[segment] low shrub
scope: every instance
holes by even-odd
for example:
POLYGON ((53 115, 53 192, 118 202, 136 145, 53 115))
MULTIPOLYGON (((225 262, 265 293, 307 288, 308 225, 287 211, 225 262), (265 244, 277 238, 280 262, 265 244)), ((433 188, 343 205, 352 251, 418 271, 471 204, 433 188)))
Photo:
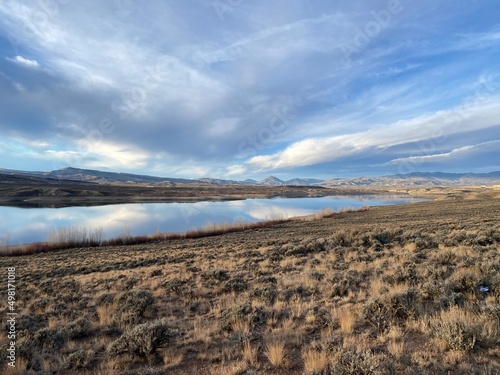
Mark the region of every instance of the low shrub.
POLYGON ((144 317, 154 315, 156 311, 155 299, 150 291, 143 289, 133 290, 127 291, 120 295, 117 300, 118 309, 117 312, 117 318, 119 322, 128 325, 132 325, 141 323, 144 317))
POLYGON ((85 318, 80 318, 72 322, 71 322, 64 327, 64 331, 67 336, 72 339, 79 339, 87 337, 91 334, 92 326, 89 320, 85 318))
POLYGON ((66 359, 63 367, 66 369, 73 369, 75 370, 87 368, 89 364, 89 357, 86 351, 84 350, 79 350, 77 351, 72 353, 68 355, 66 359))
POLYGON ((35 333, 33 340, 34 345, 41 349, 56 351, 61 349, 65 345, 66 338, 64 334, 55 329, 49 328, 43 328, 35 333))
POLYGON ((178 336, 179 333, 177 329, 164 318, 152 322, 141 324, 135 327, 130 331, 126 332, 108 346, 107 351, 111 356, 117 356, 125 354, 130 354, 148 358, 152 355, 159 349, 172 342, 173 339, 178 336))
POLYGON ((475 269, 468 269, 458 269, 451 275, 447 281, 447 286, 455 292, 460 293, 474 293, 481 281, 481 277, 479 271, 475 269))
POLYGON ((463 293, 459 293, 451 292, 451 293, 443 295, 440 299, 440 306, 443 308, 448 308, 454 306, 462 306, 465 300, 463 293))
POLYGON ((476 339, 480 332, 479 324, 481 324, 476 317, 472 314, 456 306, 454 306, 447 310, 444 310, 432 317, 429 322, 429 329, 431 334, 436 338, 443 340, 449 348, 454 350, 469 351, 473 349, 476 342, 476 339))
POLYGON ((219 325, 221 331, 225 332, 229 332, 233 331, 234 323, 239 320, 248 321, 251 326, 259 326, 264 325, 267 321, 269 317, 269 313, 264 310, 260 308, 253 308, 248 304, 245 304, 237 306, 222 311, 222 316, 219 325))
POLYGON ((380 359, 368 349, 362 350, 363 349, 342 348, 334 356, 331 362, 332 371, 331 372, 332 375, 379 375, 383 374, 382 367, 382 363, 380 359))
POLYGON ((224 291, 227 292, 242 292, 248 289, 248 283, 241 277, 236 277, 227 281, 224 286, 224 291))
POLYGON ((261 288, 257 288, 253 290, 252 295, 255 298, 268 305, 272 305, 276 299, 278 292, 277 288, 272 284, 270 284, 266 286, 261 288))
POLYGON ((220 282, 229 280, 230 276, 229 277, 229 273, 227 270, 219 269, 212 269, 214 270, 209 270, 202 273, 201 277, 206 280, 216 281, 220 282))
POLYGON ((399 324, 403 322, 410 317, 415 316, 417 297, 417 293, 412 289, 407 289, 409 290, 390 292, 385 295, 371 299, 364 305, 362 311, 364 319, 374 326, 379 332, 385 331, 390 325, 399 324))

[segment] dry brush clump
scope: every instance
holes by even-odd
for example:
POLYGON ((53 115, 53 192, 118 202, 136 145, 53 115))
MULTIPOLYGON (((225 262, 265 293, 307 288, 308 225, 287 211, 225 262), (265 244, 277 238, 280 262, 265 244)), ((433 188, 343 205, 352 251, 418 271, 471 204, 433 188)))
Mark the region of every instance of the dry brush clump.
MULTIPOLYGON (((486 198, 472 201, 427 202, 409 206, 373 208, 367 211, 342 212, 317 220, 295 220, 216 235, 111 247, 72 249, 26 257, 0 258, 1 265, 16 266, 19 276, 18 354, 27 373, 96 374, 329 374, 498 373, 500 369, 500 226, 496 219, 500 214, 500 202, 486 198)), ((6 347, 6 335, 0 335, 0 350, 6 347)))
POLYGON ((264 353, 267 358, 273 367, 278 368, 286 369, 289 365, 289 361, 286 353, 285 342, 281 341, 273 341, 266 344, 264 353))
POLYGON ((128 354, 134 355, 148 359, 155 355, 160 348, 164 348, 167 344, 171 343, 173 339, 179 335, 177 328, 171 324, 167 319, 161 319, 150 322, 141 324, 136 326, 131 330, 126 332, 108 345, 107 352, 112 356, 118 356, 128 354))

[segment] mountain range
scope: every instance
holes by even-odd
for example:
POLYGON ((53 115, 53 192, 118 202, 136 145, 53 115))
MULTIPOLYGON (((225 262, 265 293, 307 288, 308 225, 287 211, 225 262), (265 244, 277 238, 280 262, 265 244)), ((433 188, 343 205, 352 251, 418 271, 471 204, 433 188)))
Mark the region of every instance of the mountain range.
POLYGON ((66 180, 106 184, 143 184, 159 186, 165 185, 170 186, 178 184, 235 185, 284 186, 360 187, 381 187, 385 186, 404 187, 449 186, 495 185, 500 184, 500 171, 485 173, 454 173, 432 172, 417 172, 377 177, 335 178, 323 180, 308 178, 296 178, 289 180, 282 180, 272 175, 260 181, 249 179, 242 181, 209 178, 189 179, 162 177, 124 173, 109 172, 68 167, 48 172, 28 171, 0 169, 0 183, 2 180, 2 176, 21 177, 40 178, 54 180, 66 180))

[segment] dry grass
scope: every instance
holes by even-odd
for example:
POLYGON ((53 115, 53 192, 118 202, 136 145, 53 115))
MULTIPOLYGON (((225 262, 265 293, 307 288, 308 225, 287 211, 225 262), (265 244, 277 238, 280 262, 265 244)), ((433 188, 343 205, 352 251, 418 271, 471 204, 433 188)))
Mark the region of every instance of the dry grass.
MULTIPOLYGON (((196 238, 160 239, 125 246, 71 249, 25 257, 0 257, 0 268, 16 266, 17 288, 19 360, 24 362, 20 373, 41 371, 64 374, 245 374, 331 374, 413 373, 494 374, 500 372, 500 223, 500 201, 490 195, 478 195, 474 200, 454 199, 396 207, 378 207, 362 212, 341 212, 315 220, 292 220, 232 232, 229 228, 211 228, 230 232, 196 238)), ((0 336, 0 349, 6 346, 7 336, 4 331, 0 336)), ((5 306, 0 308, 0 314, 6 314, 5 306)))
POLYGON ((173 348, 174 349, 169 349, 165 350, 162 354, 162 359, 166 369, 178 366, 182 363, 185 354, 177 349, 173 348))
POLYGON ((52 229, 49 233, 48 240, 49 244, 54 244, 55 246, 68 247, 98 246, 102 243, 104 231, 102 227, 91 230, 87 230, 86 228, 78 227, 71 227, 69 228, 64 228, 52 229))
POLYGON ((392 355, 397 358, 402 358, 406 351, 406 343, 404 338, 404 334, 400 326, 392 326, 387 334, 387 338, 389 341, 387 345, 388 352, 392 355))
POLYGON ((472 351, 476 343, 477 339, 481 332, 481 328, 483 324, 481 317, 457 306, 453 306, 447 310, 443 310, 433 316, 429 319, 427 331, 437 339, 445 343, 447 349, 467 351, 472 351))
POLYGON ((15 367, 7 366, 4 369, 4 374, 9 375, 25 375, 28 368, 25 360, 21 358, 18 358, 15 363, 15 367))
POLYGON ((258 363, 258 353, 259 349, 258 346, 252 345, 250 341, 246 341, 243 345, 242 350, 242 357, 245 362, 250 365, 255 367, 258 363))
POLYGON ((251 328, 250 327, 250 322, 246 319, 237 319, 231 323, 231 327, 234 332, 249 333, 251 328))
POLYGON ((334 311, 334 314, 338 319, 340 326, 340 332, 347 334, 352 334, 355 328, 357 319, 357 313, 354 308, 344 307, 334 311))
POLYGON ((309 349, 302 353, 302 357, 304 364, 304 369, 307 374, 320 374, 327 369, 329 362, 328 354, 326 352, 309 349))
POLYGON ((112 324, 115 318, 116 305, 112 304, 105 304, 107 305, 97 307, 96 310, 98 316, 99 324, 105 326, 112 324))
MULTIPOLYGON (((215 365, 214 367, 209 370, 209 374, 212 375, 237 375, 242 373, 245 369, 245 364, 241 363, 230 363, 226 364, 220 365, 215 365)), ((198 373, 202 373, 200 372, 195 372, 198 373)))
POLYGON ((278 368, 286 368, 288 365, 288 359, 286 355, 285 342, 281 341, 272 341, 266 344, 264 353, 267 358, 273 367, 278 368))

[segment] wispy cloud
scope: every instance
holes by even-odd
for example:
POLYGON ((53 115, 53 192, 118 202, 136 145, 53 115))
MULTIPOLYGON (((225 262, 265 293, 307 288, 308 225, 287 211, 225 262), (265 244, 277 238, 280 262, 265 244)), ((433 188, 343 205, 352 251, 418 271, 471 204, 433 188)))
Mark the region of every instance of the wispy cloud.
MULTIPOLYGON (((493 140, 495 141, 484 142, 479 144, 463 146, 452 150, 448 152, 444 152, 435 154, 417 156, 413 156, 402 158, 397 158, 390 161, 386 164, 402 164, 409 163, 413 164, 434 163, 455 163, 467 158, 471 158, 478 154, 497 152, 500 148, 500 140, 493 140)), ((496 160, 495 162, 499 162, 500 160, 496 160)))
POLYGON ((292 144, 283 151, 270 155, 260 155, 252 158, 248 164, 261 169, 277 169, 311 165, 329 162, 355 155, 368 155, 397 146, 416 142, 431 141, 434 151, 444 147, 446 138, 454 135, 477 131, 486 131, 490 129, 498 129, 500 125, 500 103, 497 99, 480 100, 467 106, 444 111, 440 111, 435 114, 423 116, 382 126, 374 127, 366 131, 331 137, 315 138, 306 139, 292 144))
POLYGON ((30 69, 36 69, 40 68, 40 64, 35 60, 30 60, 18 55, 14 58, 7 58, 7 60, 30 69))

